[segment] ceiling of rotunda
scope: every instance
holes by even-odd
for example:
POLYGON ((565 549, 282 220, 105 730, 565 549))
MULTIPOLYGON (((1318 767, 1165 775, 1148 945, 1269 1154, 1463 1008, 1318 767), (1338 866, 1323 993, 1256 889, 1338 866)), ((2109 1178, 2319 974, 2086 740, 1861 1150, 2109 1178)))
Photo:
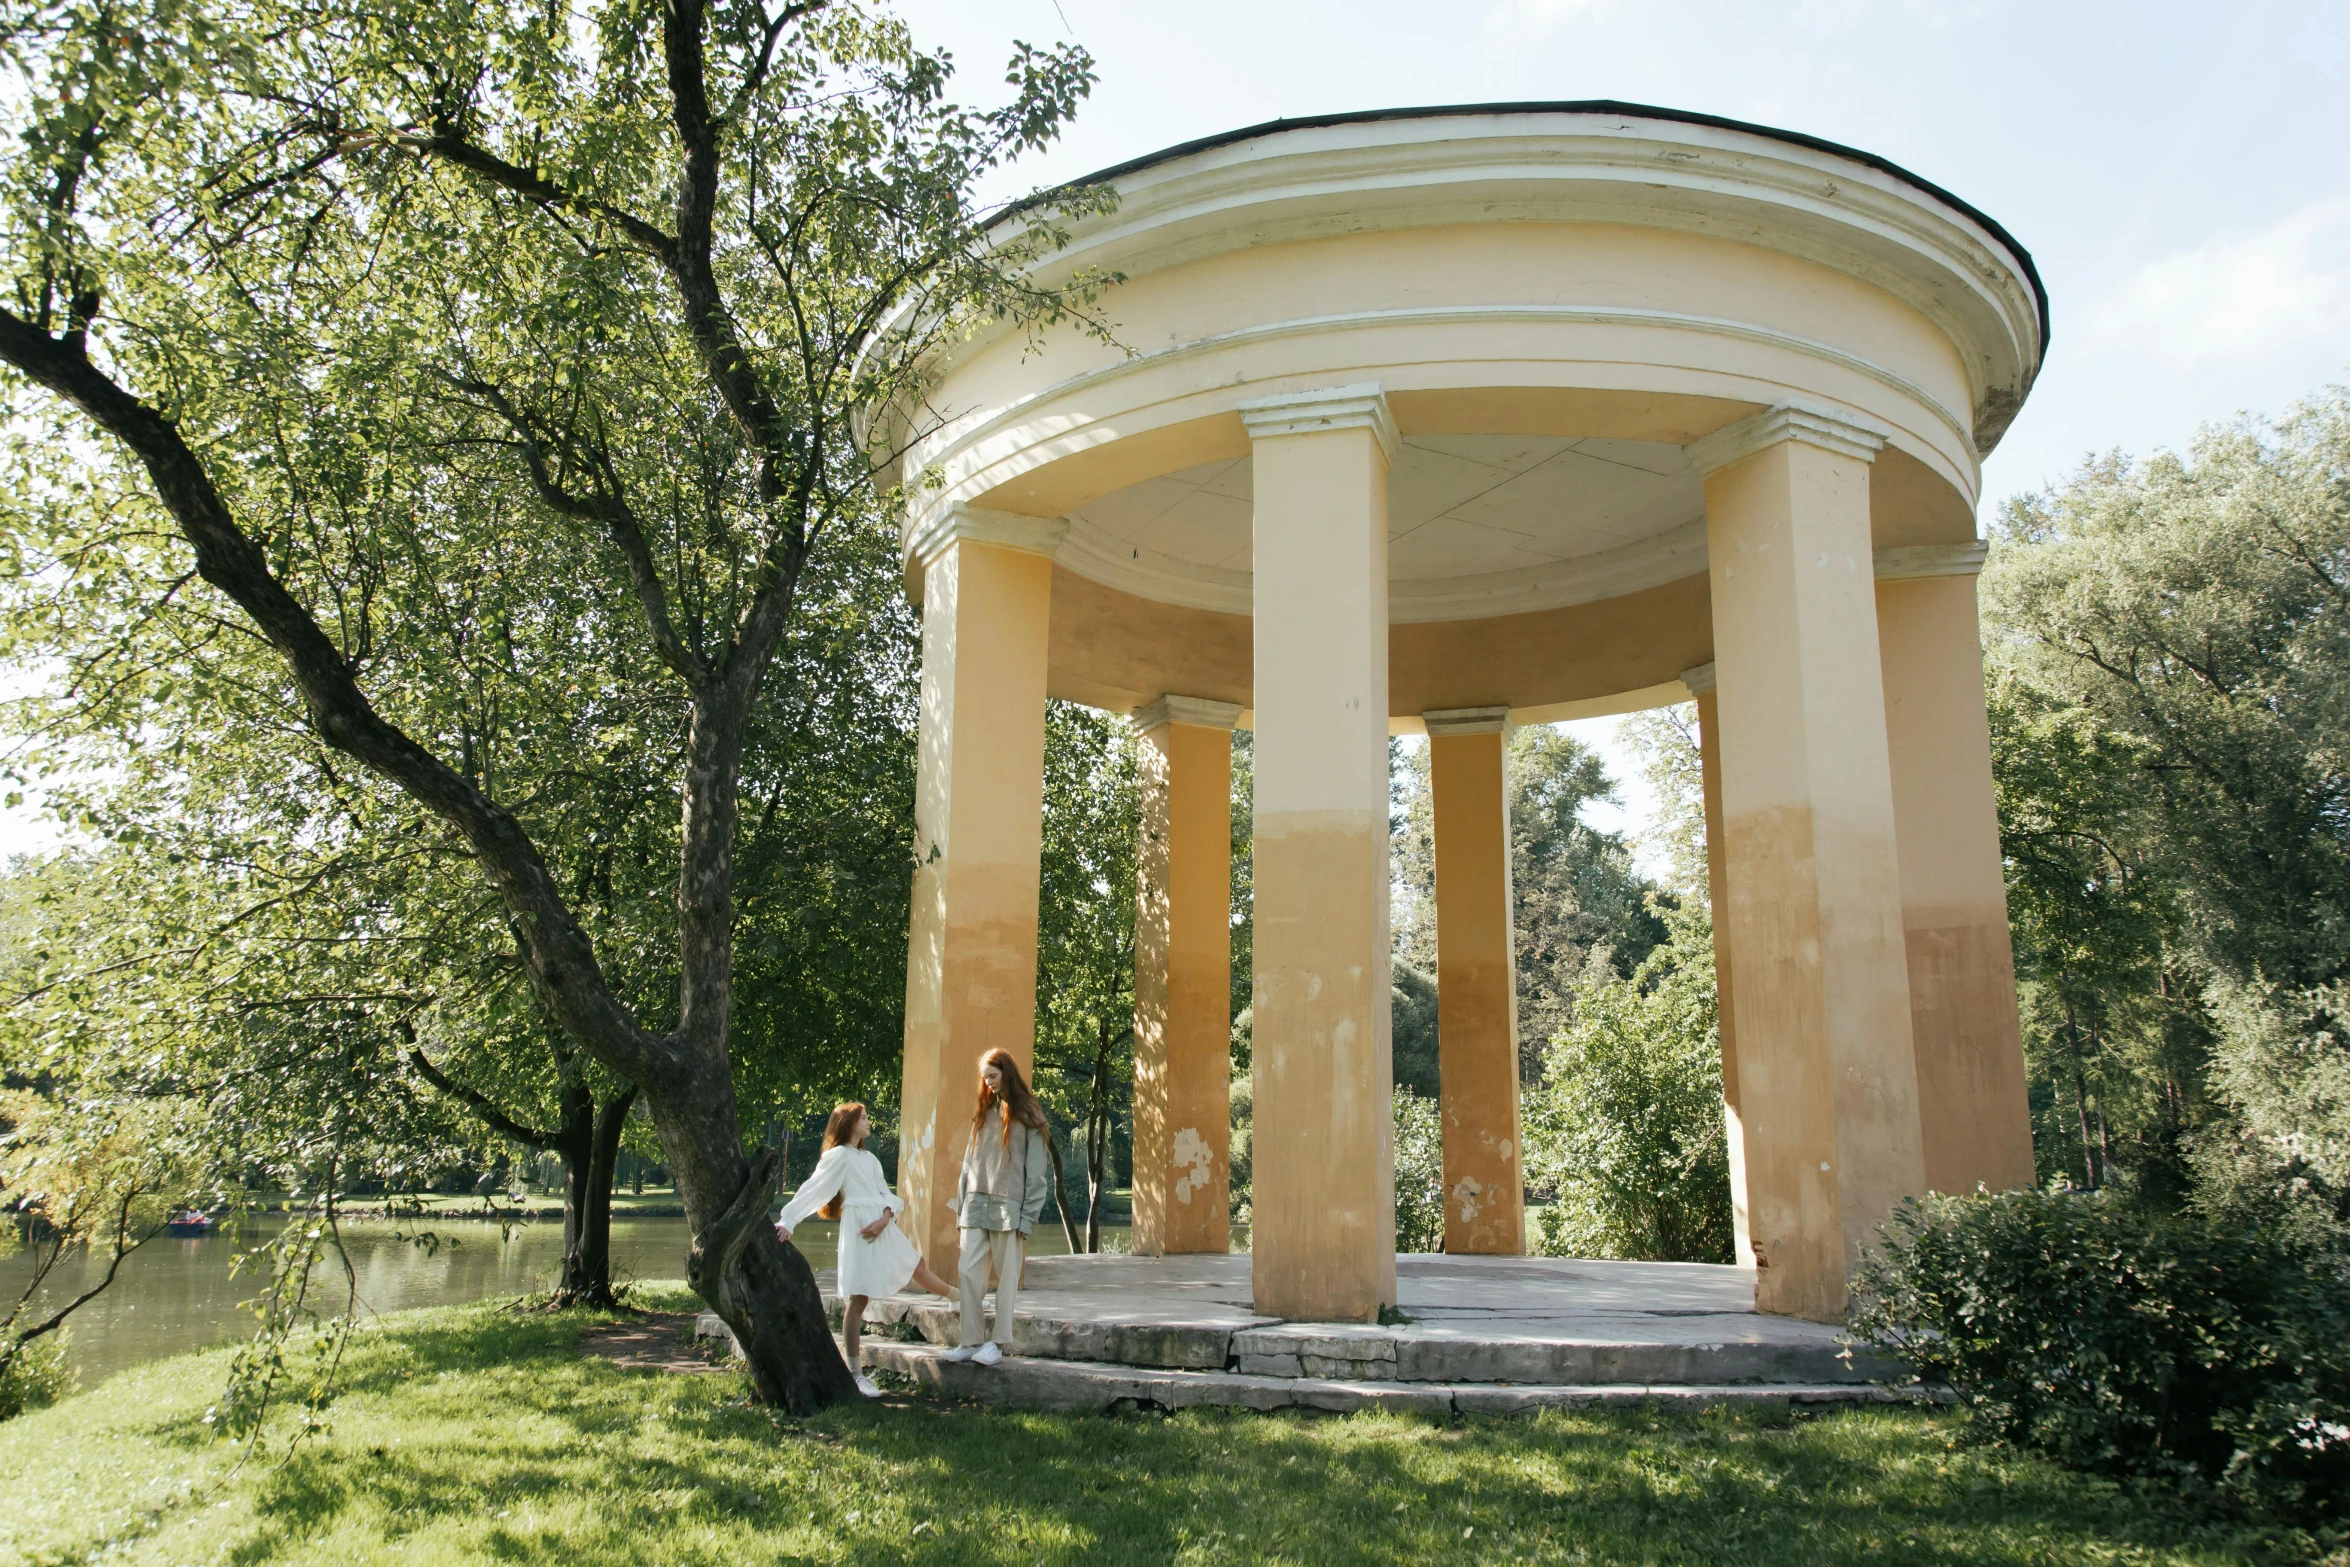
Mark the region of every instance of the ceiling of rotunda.
MULTIPOLYGON (((1389 565, 1391 609, 1397 619, 1435 619, 1545 607, 1612 595, 1703 570, 1703 487, 1678 446, 1664 442, 1530 436, 1415 435, 1405 437, 1389 478, 1389 565)), ((1063 561, 1081 573, 1148 597, 1241 613, 1249 610, 1252 513, 1251 461, 1246 455, 1169 473, 1105 495, 1073 511, 1063 561)))

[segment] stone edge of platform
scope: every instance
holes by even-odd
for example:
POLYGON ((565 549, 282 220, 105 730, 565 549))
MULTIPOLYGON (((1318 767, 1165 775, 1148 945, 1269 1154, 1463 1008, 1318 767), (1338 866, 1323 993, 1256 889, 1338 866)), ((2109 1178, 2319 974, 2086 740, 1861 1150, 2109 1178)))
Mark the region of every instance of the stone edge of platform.
POLYGON ((947 1361, 936 1347, 867 1341, 862 1358, 866 1366, 905 1377, 926 1393, 1017 1408, 1070 1413, 1102 1412, 1124 1404, 1172 1411, 1200 1406, 1257 1410, 1302 1409, 1333 1413, 1383 1409, 1428 1414, 1511 1415, 1551 1408, 1656 1404, 1680 1408, 1860 1404, 1947 1404, 1954 1400, 1947 1388, 1861 1383, 1600 1384, 1555 1386, 1339 1380, 1214 1371, 1156 1370, 1008 1356, 993 1367, 947 1361))
MULTIPOLYGON (((1601 1384, 1846 1383, 1871 1386, 1900 1377, 1904 1367, 1863 1350, 1837 1351, 1818 1344, 1675 1343, 1434 1339, 1372 1326, 1287 1324, 1260 1317, 1232 1323, 1163 1323, 1049 1318, 1021 1315, 1012 1346, 1021 1358, 1104 1365, 1124 1369, 1222 1372, 1351 1382, 1601 1384)), ((928 1345, 947 1345, 959 1338, 958 1309, 943 1301, 883 1299, 867 1307, 868 1334, 887 1340, 893 1330, 917 1332, 928 1345)), ((836 1329, 840 1321, 840 1299, 828 1292, 826 1307, 836 1329)))

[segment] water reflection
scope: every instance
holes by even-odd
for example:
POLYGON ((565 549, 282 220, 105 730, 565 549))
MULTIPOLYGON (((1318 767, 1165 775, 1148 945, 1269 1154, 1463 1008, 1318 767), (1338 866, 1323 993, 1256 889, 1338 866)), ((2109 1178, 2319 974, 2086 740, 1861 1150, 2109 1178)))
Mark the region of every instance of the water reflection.
MULTIPOLYGON (((242 1338, 254 1323, 238 1306, 260 1287, 252 1270, 230 1276, 231 1258, 270 1231, 249 1226, 241 1240, 220 1236, 156 1239, 127 1259, 115 1284, 71 1318, 70 1354, 85 1389, 128 1365, 242 1338)), ((431 1227, 442 1244, 429 1250, 411 1241, 416 1227, 380 1221, 348 1221, 340 1227, 363 1315, 525 1293, 550 1288, 561 1260, 561 1223, 541 1220, 507 1229, 477 1221, 442 1221, 431 1227)), ((684 1219, 616 1219, 611 1226, 614 1281, 682 1278, 689 1234, 684 1219)), ((103 1257, 67 1258, 51 1276, 46 1294, 67 1301, 103 1276, 103 1257)), ((813 1220, 795 1231, 794 1240, 819 1270, 834 1266, 837 1225, 813 1220)), ((346 1298, 342 1269, 330 1257, 315 1275, 313 1301, 329 1315, 340 1311, 346 1298)), ((21 1254, 0 1258, 0 1288, 13 1300, 30 1275, 30 1260, 21 1254)), ((1033 1237, 1033 1255, 1055 1255, 1067 1250, 1058 1227, 1041 1224, 1033 1237)), ((1105 1241, 1123 1249, 1126 1231, 1105 1229, 1105 1241)))

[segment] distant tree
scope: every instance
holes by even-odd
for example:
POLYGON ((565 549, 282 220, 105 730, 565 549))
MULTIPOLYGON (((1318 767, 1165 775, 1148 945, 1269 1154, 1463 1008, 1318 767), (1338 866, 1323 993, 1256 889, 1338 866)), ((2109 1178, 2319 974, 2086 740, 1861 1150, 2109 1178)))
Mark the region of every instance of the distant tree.
POLYGON ((1541 1083, 1528 1093, 1523 1114, 1526 1179, 1553 1199, 1533 1212, 1532 1247, 1551 1255, 1718 1262, 1730 1261, 1733 1236, 1710 921, 1702 904, 1659 905, 1654 913, 1669 933, 1626 978, 1598 970, 1575 987, 1572 1022, 1552 1042, 1541 1083))
POLYGON ((1039 929, 1035 1074, 1042 1098, 1080 1128, 1087 1202, 1082 1250, 1099 1251, 1102 1200, 1115 1174, 1114 1154, 1122 1124, 1130 1148, 1134 1037, 1133 984, 1139 818, 1137 732, 1124 717, 1056 701, 1047 711, 1039 929))
MULTIPOLYGON (((1586 803, 1614 800, 1614 788, 1597 753, 1557 726, 1529 726, 1510 735, 1505 754, 1505 787, 1508 792, 1522 1071, 1530 1079, 1539 1074, 1541 1048, 1569 1019, 1575 987, 1594 963, 1612 973, 1629 973, 1663 936, 1663 927, 1645 903, 1648 885, 1635 869, 1627 842, 1580 819, 1586 803)), ((1396 979, 1393 1003, 1399 1063, 1432 1058, 1436 1050, 1434 995, 1437 973, 1434 848, 1429 756, 1426 745, 1391 745, 1390 813, 1396 979)))
POLYGON ((1699 731, 1696 704, 1688 701, 1631 714, 1620 721, 1617 737, 1635 753, 1651 796, 1653 815, 1642 836, 1662 851, 1665 887, 1676 899, 1704 903, 1711 898, 1699 731))
POLYGON ((2043 994, 2029 1016, 2035 1074, 2071 1102, 2085 1177, 2104 1179, 2103 1162, 2155 1175, 2191 1160, 2240 1189, 2248 1158, 2266 1166, 2271 1190, 2310 1189, 2339 1215, 2350 1215, 2337 1152, 2350 1144, 2344 1036, 2337 996, 2350 961, 2350 531, 2350 393, 2337 388, 2271 426, 2248 420, 2203 432, 2187 453, 2091 462, 2060 487, 2010 503, 1983 583, 1988 651, 1998 677, 1997 760, 2021 969, 2043 994), (2102 1125, 2079 1125, 2080 1089, 2063 1095, 2066 1066, 2105 1084, 2102 1125))

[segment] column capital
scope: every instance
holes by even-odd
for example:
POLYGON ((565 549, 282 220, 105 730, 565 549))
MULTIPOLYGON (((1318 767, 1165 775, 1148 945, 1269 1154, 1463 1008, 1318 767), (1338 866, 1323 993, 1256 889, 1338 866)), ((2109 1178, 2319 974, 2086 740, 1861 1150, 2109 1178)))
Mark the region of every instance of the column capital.
POLYGON ((1237 407, 1251 440, 1355 428, 1371 429, 1390 465, 1395 461, 1401 441, 1381 386, 1374 382, 1292 392, 1245 400, 1237 407))
POLYGON ((1171 724, 1182 724, 1227 730, 1233 729, 1243 709, 1240 704, 1168 693, 1151 703, 1132 712, 1131 717, 1146 733, 1171 724))
POLYGON ((1483 706, 1476 707, 1426 711, 1422 716, 1430 738, 1505 733, 1509 727, 1508 719, 1509 709, 1505 706, 1483 706))
POLYGON ((955 503, 916 525, 907 539, 907 554, 917 567, 924 570, 958 542, 973 541, 1024 552, 1052 556, 1070 528, 1066 518, 1041 518, 955 503))
POLYGON ((1981 573, 1987 559, 1988 542, 1976 540, 1961 544, 1940 544, 1890 547, 1874 550, 1874 576, 1880 581, 1946 576, 1971 576, 1981 573))
POLYGON ((1701 478, 1776 444, 1787 441, 1798 441, 1865 462, 1873 462, 1891 432, 1886 426, 1823 402, 1806 399, 1790 399, 1703 437, 1682 448, 1691 466, 1701 478))
POLYGON ((1716 665, 1710 661, 1704 664, 1682 671, 1679 678, 1694 696, 1713 692, 1716 688, 1716 665))

